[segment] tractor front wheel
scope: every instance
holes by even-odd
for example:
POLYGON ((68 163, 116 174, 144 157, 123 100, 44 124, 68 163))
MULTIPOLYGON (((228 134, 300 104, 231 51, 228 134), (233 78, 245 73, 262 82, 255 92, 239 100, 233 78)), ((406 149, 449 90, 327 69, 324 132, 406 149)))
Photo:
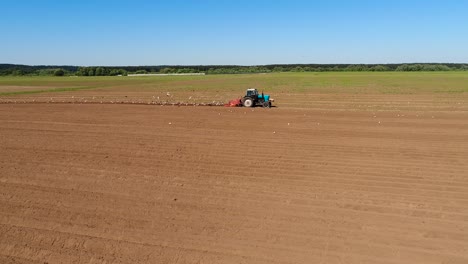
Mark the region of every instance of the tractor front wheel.
POLYGON ((250 98, 248 98, 244 100, 243 105, 245 107, 252 107, 253 105, 253 100, 250 98))
POLYGON ((263 102, 263 107, 265 108, 269 108, 271 106, 270 102, 266 101, 268 102, 263 102))

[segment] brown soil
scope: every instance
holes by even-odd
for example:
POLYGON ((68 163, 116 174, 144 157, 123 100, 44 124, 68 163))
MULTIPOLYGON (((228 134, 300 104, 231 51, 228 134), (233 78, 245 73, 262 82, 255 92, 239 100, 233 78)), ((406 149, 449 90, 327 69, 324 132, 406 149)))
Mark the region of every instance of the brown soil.
POLYGON ((357 107, 367 100, 371 104, 379 103, 376 96, 351 104, 349 100, 302 109, 299 103, 290 102, 290 107, 265 109, 92 104, 0 104, 0 263, 413 263, 468 263, 468 116, 465 105, 437 105, 429 98, 410 99, 418 106, 408 105, 401 95, 401 103, 386 108, 382 97, 380 111, 357 107))
MULTIPOLYGON (((275 105, 283 109, 305 109, 325 111, 331 110, 338 111, 411 111, 423 113, 429 111, 447 111, 468 112, 468 93, 454 94, 409 94, 405 95, 399 94, 375 94, 317 93, 305 93, 299 94, 286 92, 274 93, 275 105)), ((184 91, 172 91, 168 94, 160 91, 134 91, 115 88, 110 89, 105 88, 93 90, 84 90, 72 92, 28 94, 16 95, 0 97, 0 104, 41 103, 63 103, 86 104, 167 104, 177 103, 188 104, 223 104, 232 99, 239 98, 243 95, 238 92, 184 91)))

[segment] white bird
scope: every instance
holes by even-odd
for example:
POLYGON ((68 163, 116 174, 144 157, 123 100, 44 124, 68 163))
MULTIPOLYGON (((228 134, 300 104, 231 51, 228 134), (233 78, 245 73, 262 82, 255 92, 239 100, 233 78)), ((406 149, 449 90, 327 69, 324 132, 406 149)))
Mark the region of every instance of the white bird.
POLYGON ((170 96, 170 93, 168 92, 165 94, 168 96, 170 96))

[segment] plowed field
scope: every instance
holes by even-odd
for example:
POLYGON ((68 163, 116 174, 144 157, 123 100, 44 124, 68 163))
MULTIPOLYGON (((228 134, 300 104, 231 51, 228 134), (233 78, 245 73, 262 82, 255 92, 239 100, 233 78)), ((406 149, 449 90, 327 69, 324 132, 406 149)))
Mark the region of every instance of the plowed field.
MULTIPOLYGON (((468 260, 468 118, 466 96, 398 95, 346 95, 302 96, 282 94, 284 104, 272 109, 256 109, 213 107, 182 107, 120 104, 0 104, 0 263, 374 263, 437 263, 466 264, 468 260)), ((91 91, 83 91, 87 98, 98 96, 91 91)))

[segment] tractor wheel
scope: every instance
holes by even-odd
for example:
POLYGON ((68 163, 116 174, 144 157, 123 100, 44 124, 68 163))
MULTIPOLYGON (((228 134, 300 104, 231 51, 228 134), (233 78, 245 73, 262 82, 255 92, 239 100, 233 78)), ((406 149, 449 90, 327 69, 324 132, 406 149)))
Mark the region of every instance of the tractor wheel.
POLYGON ((270 103, 271 102, 266 101, 268 102, 263 102, 263 107, 265 108, 269 108, 271 106, 270 103))
POLYGON ((248 98, 243 101, 243 106, 246 107, 253 107, 253 100, 250 98, 248 98))

